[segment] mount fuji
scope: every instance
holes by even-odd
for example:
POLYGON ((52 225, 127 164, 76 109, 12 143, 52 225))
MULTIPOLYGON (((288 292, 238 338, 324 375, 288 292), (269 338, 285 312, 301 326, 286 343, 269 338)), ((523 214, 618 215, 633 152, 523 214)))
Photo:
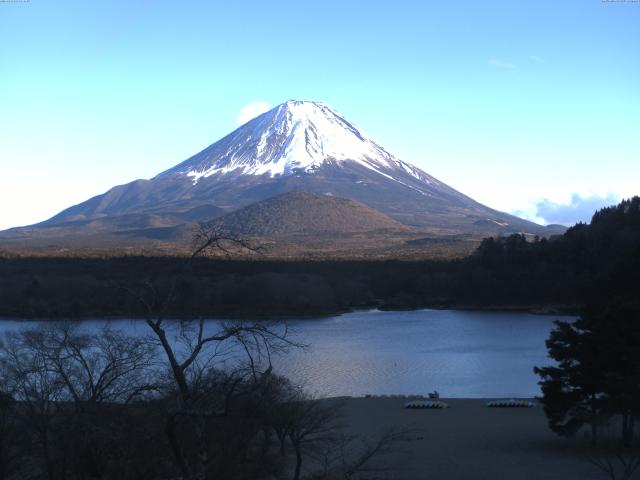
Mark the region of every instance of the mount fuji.
POLYGON ((290 100, 249 121, 225 137, 184 161, 148 180, 139 180, 115 187, 104 193, 63 211, 45 222, 27 228, 31 233, 42 228, 53 232, 70 228, 101 232, 171 228, 190 222, 211 220, 255 203, 293 191, 305 191, 311 194, 346 198, 387 215, 393 221, 419 232, 435 235, 469 234, 474 235, 491 235, 518 232, 542 235, 555 234, 545 227, 487 207, 448 186, 415 166, 398 158, 373 140, 329 106, 321 102, 290 100))

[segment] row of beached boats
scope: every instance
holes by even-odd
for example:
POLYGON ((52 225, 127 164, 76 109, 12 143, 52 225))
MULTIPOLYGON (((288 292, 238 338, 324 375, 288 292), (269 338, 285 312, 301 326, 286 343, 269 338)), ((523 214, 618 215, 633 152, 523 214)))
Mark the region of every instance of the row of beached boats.
MULTIPOLYGON (((531 408, 535 407, 535 403, 527 400, 509 399, 503 399, 499 400, 493 400, 486 403, 486 407, 491 408, 531 408)), ((428 400, 412 400, 405 403, 405 408, 410 409, 444 409, 449 407, 447 403, 437 399, 430 399, 428 400)))

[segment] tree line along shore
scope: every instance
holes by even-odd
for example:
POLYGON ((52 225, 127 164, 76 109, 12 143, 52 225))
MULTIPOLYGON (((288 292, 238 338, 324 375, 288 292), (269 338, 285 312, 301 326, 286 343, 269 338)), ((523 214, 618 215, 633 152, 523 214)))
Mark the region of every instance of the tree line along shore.
POLYGON ((278 261, 243 255, 243 259, 198 258, 129 256, 96 258, 0 257, 0 316, 7 318, 66 318, 143 317, 145 312, 130 292, 150 284, 159 292, 171 286, 174 290, 167 314, 177 318, 228 316, 241 317, 315 316, 363 308, 399 309, 433 307, 482 308, 514 308, 553 311, 554 306, 558 309, 574 311, 587 304, 615 300, 636 303, 635 289, 640 282, 640 197, 595 212, 591 224, 577 224, 561 236, 532 240, 522 235, 484 239, 473 254, 463 259, 444 261, 278 261))

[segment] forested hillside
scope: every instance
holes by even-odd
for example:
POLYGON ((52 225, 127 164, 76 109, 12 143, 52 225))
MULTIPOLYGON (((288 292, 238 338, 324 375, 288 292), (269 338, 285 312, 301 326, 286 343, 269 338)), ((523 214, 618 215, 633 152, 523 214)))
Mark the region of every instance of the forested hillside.
POLYGON ((143 316, 144 311, 133 293, 153 290, 158 297, 166 296, 172 284, 176 285, 166 314, 178 317, 228 316, 315 315, 367 307, 397 308, 444 307, 546 309, 550 307, 573 310, 587 303, 612 300, 627 303, 638 302, 637 288, 640 283, 640 197, 635 198, 596 212, 590 224, 577 224, 561 236, 532 241, 521 235, 485 239, 474 254, 463 260, 443 262, 403 261, 285 261, 198 259, 186 268, 184 258, 168 257, 64 258, 0 258, 0 315, 7 317, 68 317, 143 316))

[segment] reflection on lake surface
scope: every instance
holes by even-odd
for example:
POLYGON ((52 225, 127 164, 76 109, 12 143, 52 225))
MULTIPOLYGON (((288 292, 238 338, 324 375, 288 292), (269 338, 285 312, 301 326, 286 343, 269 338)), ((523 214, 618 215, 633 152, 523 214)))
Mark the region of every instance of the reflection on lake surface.
MULTIPOLYGON (((355 312, 321 319, 289 321, 295 340, 310 345, 305 351, 294 351, 274 362, 277 371, 305 384, 308 390, 322 396, 381 394, 424 394, 435 389, 444 397, 530 397, 540 393, 532 367, 550 364, 544 343, 556 317, 521 313, 442 310, 394 311, 374 311, 355 312)), ((148 331, 144 322, 119 320, 109 323, 140 335, 148 331)), ((34 322, 5 321, 0 322, 0 332, 30 327, 34 322)), ((83 328, 100 328, 106 321, 83 321, 83 328)), ((209 320, 209 328, 215 328, 217 321, 209 320)))

